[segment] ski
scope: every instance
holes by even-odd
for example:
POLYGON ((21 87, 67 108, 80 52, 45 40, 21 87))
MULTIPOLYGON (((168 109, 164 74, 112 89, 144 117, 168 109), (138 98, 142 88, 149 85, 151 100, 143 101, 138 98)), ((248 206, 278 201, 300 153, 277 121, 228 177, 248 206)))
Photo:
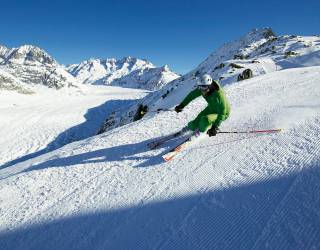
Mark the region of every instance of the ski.
POLYGON ((165 142, 170 140, 176 137, 177 137, 183 133, 180 131, 178 132, 177 132, 173 134, 168 135, 157 140, 151 142, 146 145, 151 149, 155 149, 156 148, 165 142))
POLYGON ((202 133, 198 132, 191 135, 191 136, 178 145, 162 156, 162 158, 166 161, 170 161, 179 153, 185 149, 193 144, 200 139, 201 139, 207 136, 206 133, 202 133))
POLYGON ((219 131, 216 133, 221 134, 241 134, 258 133, 275 133, 283 131, 283 129, 270 129, 268 130, 259 130, 243 131, 219 131))
POLYGON ((185 127, 184 129, 181 130, 172 134, 165 136, 157 140, 155 140, 147 144, 147 145, 150 149, 154 149, 161 145, 162 144, 174 138, 178 137, 182 135, 187 131, 185 127))

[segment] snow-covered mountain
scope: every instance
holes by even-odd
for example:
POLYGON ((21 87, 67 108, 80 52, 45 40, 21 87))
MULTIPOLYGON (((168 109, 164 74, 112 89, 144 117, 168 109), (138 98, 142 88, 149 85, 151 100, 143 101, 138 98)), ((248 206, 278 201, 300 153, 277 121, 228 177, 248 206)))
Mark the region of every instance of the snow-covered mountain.
POLYGON ((186 95, 194 86, 199 76, 206 73, 210 74, 213 78, 220 81, 223 86, 242 80, 277 71, 292 68, 320 65, 320 36, 302 36, 290 35, 276 36, 270 28, 264 28, 254 30, 237 40, 223 45, 214 52, 195 69, 179 78, 169 83, 161 89, 148 95, 144 99, 139 101, 129 109, 116 111, 108 117, 102 127, 100 132, 120 126, 141 118, 141 111, 145 114, 149 111, 155 111, 163 107, 172 107, 182 100, 175 99, 175 93, 183 93, 186 95))
POLYGON ((2 63, 21 64, 29 65, 42 64, 57 65, 58 63, 47 53, 43 50, 35 46, 28 45, 24 45, 22 46, 17 48, 9 49, 3 46, 0 46, 0 52, 2 60, 2 63))
POLYGON ((78 64, 69 65, 66 69, 80 82, 86 84, 105 85, 120 86, 132 88, 137 88, 149 90, 157 90, 159 89, 169 82, 179 77, 180 76, 169 70, 168 65, 158 68, 148 61, 130 57, 125 57, 120 60, 117 60, 113 58, 104 60, 96 59, 92 59, 84 61, 78 64))
POLYGON ((168 83, 180 77, 180 76, 173 72, 169 69, 168 64, 162 67, 152 68, 137 69, 122 77, 114 80, 112 83, 113 86, 119 86, 133 88, 137 88, 149 90, 158 90, 165 86, 168 83))
POLYGON ((67 70, 73 75, 81 82, 89 84, 103 84, 110 85, 114 80, 122 77, 127 75, 133 71, 138 69, 155 68, 153 64, 145 60, 141 60, 136 58, 128 57, 118 60, 113 58, 104 60, 96 59, 91 59, 84 61, 79 64, 74 64, 67 66, 67 70))
POLYGON ((320 65, 320 36, 300 36, 292 35, 276 36, 270 28, 259 29, 261 30, 256 29, 250 32, 243 37, 236 41, 228 43, 223 46, 213 53, 192 72, 192 74, 197 74, 210 73, 215 79, 219 79, 223 85, 228 84, 243 79, 241 76, 246 69, 250 74, 248 75, 252 77, 284 69, 308 66, 320 65))
POLYGON ((0 69, 0 93, 2 89, 3 90, 9 90, 14 91, 21 94, 30 94, 34 93, 33 91, 26 86, 26 84, 22 83, 22 82, 12 75, 0 69))
POLYGON ((59 89, 63 87, 76 87, 81 89, 83 84, 109 85, 143 89, 154 91, 159 89, 169 82, 180 76, 174 73, 166 66, 158 68, 148 61, 130 57, 125 57, 121 60, 111 59, 102 60, 98 59, 91 59, 80 63, 67 66, 60 65, 55 59, 42 49, 35 46, 26 45, 16 48, 9 48, 0 45, 0 70, 9 74, 19 80, 18 86, 22 83, 32 86, 36 86, 43 85, 52 88, 59 89))
POLYGON ((76 79, 64 69, 64 67, 58 64, 56 60, 43 50, 35 46, 27 45, 19 47, 10 49, 0 45, 0 69, 10 74, 16 78, 20 81, 31 86, 42 85, 46 86, 50 88, 54 88, 59 89, 63 87, 79 87, 80 85, 76 79))

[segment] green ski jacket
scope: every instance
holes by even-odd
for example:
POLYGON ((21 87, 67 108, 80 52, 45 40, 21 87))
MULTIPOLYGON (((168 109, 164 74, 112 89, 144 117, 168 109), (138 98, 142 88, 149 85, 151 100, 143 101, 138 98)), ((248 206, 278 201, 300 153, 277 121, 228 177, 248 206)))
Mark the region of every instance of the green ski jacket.
POLYGON ((218 116, 215 122, 214 123, 215 126, 219 126, 223 120, 224 120, 229 116, 230 112, 230 105, 223 90, 220 85, 221 84, 218 84, 219 88, 219 90, 214 92, 207 96, 203 94, 201 90, 197 88, 189 93, 181 103, 183 107, 187 106, 189 103, 198 97, 201 96, 207 101, 208 105, 207 109, 208 113, 214 114, 218 114, 218 116))

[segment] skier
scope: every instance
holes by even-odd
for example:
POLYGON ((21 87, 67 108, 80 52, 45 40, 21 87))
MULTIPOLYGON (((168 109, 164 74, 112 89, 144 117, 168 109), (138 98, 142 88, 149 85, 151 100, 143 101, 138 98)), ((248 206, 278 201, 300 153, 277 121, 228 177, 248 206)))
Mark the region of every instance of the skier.
POLYGON ((207 133, 210 137, 216 135, 218 131, 218 128, 222 122, 227 119, 230 113, 230 106, 223 90, 218 82, 212 79, 210 75, 204 74, 199 82, 197 82, 197 88, 189 93, 181 103, 175 107, 175 111, 178 113, 182 111, 188 104, 196 98, 200 96, 204 97, 208 104, 208 106, 202 111, 199 114, 195 119, 189 122, 186 128, 196 133, 202 132, 202 133, 207 131, 207 133))

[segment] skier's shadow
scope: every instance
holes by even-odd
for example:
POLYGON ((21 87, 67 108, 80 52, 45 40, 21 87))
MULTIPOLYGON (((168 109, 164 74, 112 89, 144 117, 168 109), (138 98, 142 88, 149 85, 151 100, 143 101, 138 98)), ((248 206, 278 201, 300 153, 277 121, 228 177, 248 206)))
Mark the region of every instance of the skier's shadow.
POLYGON ((5 163, 1 167, 0 165, 0 170, 31 159, 60 148, 67 144, 75 141, 82 140, 95 135, 99 129, 105 118, 109 114, 113 111, 119 109, 119 108, 124 109, 132 104, 136 100, 109 100, 104 103, 98 106, 89 109, 84 116, 85 120, 83 123, 74 126, 66 130, 60 134, 51 142, 43 149, 20 157, 5 163))
POLYGON ((162 137, 151 139, 132 144, 124 144, 108 148, 100 149, 83 153, 56 158, 48 160, 38 164, 32 166, 24 170, 23 172, 27 172, 35 170, 38 170, 55 167, 69 167, 74 165, 85 164, 108 163, 113 162, 117 163, 123 161, 132 161, 132 163, 128 162, 126 166, 130 166, 135 168, 150 167, 158 165, 164 162, 161 156, 163 153, 167 151, 168 145, 164 144, 157 149, 161 151, 157 154, 155 154, 148 148, 147 144, 154 140, 161 138, 162 137))
MULTIPOLYGON (((82 153, 68 156, 51 159, 25 169, 23 172, 27 172, 35 170, 38 170, 55 167, 68 167, 81 164, 86 164, 109 163, 108 167, 118 166, 123 161, 127 161, 129 162, 121 166, 127 166, 135 168, 153 167, 165 162, 161 156, 166 152, 174 145, 176 145, 185 139, 185 137, 176 138, 169 141, 158 147, 159 153, 157 154, 152 153, 153 151, 148 148, 147 144, 162 137, 159 137, 131 144, 124 144, 82 153)), ((217 142, 212 145, 220 145, 249 139, 264 135, 254 135, 250 136, 246 136, 242 138, 228 140, 221 142, 217 142)), ((202 148, 207 146, 194 147, 193 150, 202 148)))

